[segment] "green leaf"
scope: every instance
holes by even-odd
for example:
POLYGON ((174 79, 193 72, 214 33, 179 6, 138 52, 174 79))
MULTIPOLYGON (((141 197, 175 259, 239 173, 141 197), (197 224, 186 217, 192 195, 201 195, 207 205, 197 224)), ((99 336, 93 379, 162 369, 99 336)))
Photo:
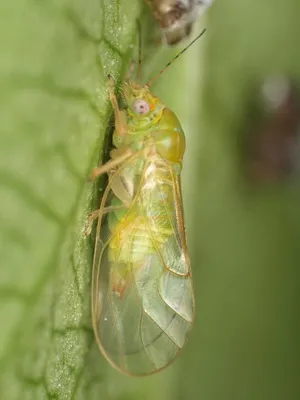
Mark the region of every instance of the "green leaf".
POLYGON ((91 206, 92 186, 87 181, 88 174, 101 158, 101 147, 106 131, 111 111, 106 90, 106 76, 109 72, 119 81, 127 69, 133 47, 136 42, 136 21, 140 13, 140 1, 112 1, 108 0, 32 2, 18 0, 15 4, 0 3, 1 24, 1 98, 0 179, 1 203, 0 230, 1 234, 0 309, 1 328, 0 333, 0 399, 79 399, 108 398, 109 384, 104 384, 109 368, 95 345, 90 320, 90 282, 92 249, 90 241, 85 239, 83 234, 86 218, 91 206))

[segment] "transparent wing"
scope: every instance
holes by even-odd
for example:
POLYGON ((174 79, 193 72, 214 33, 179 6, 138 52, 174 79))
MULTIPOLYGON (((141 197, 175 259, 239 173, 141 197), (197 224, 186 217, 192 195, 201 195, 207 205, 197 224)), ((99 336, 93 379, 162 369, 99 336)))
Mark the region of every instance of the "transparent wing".
POLYGON ((129 375, 145 375, 153 373, 165 367, 174 360, 185 343, 194 318, 194 302, 189 261, 187 253, 183 223, 180 184, 171 167, 162 160, 156 157, 151 160, 139 160, 138 169, 136 160, 128 162, 125 170, 119 170, 111 179, 102 201, 102 209, 109 206, 111 211, 106 214, 100 215, 94 260, 92 304, 93 324, 97 340, 103 354, 114 367, 129 375), (127 193, 123 198, 130 196, 132 202, 121 208, 113 209, 112 205, 120 205, 121 199, 114 194, 121 192, 116 188, 121 186, 127 193))

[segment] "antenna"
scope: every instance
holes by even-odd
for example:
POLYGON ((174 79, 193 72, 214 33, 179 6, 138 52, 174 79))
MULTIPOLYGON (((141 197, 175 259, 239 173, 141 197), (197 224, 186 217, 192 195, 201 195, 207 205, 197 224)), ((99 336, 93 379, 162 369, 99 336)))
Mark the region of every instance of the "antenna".
POLYGON ((194 40, 181 51, 170 61, 165 65, 165 67, 160 70, 158 74, 153 77, 145 86, 146 86, 150 87, 156 79, 158 79, 169 66, 178 58, 187 50, 204 34, 206 30, 206 28, 202 30, 202 31, 194 40))
POLYGON ((140 85, 141 80, 141 76, 142 58, 142 36, 141 25, 139 20, 137 20, 138 36, 138 64, 137 77, 137 81, 140 85))

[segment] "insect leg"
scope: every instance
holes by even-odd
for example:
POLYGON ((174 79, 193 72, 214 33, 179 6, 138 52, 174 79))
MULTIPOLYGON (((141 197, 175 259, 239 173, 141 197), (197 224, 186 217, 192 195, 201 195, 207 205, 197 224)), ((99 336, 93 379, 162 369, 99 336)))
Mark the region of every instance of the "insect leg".
POLYGON ((115 128, 119 135, 124 136, 127 132, 127 126, 125 118, 124 119, 124 114, 120 109, 118 105, 117 99, 114 92, 115 83, 111 75, 108 75, 108 85, 109 97, 114 111, 115 123, 115 128))
POLYGON ((99 167, 94 168, 92 171, 90 178, 93 179, 104 173, 106 173, 112 170, 117 166, 121 164, 129 158, 134 154, 134 151, 130 149, 126 149, 127 150, 122 154, 115 158, 110 160, 106 163, 99 167))
MULTIPOLYGON (((97 209, 95 210, 89 214, 86 223, 85 236, 89 236, 91 234, 93 222, 99 217, 100 209, 97 209)), ((106 207, 102 210, 102 214, 104 214, 115 211, 115 210, 127 208, 126 207, 122 205, 120 206, 110 206, 106 207)))

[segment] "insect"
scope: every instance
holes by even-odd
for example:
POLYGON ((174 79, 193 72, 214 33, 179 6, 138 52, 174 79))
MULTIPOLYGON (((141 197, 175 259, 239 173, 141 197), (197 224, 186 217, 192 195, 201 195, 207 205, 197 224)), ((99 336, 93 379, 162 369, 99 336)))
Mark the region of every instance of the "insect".
POLYGON ((162 29, 163 35, 163 40, 169 45, 176 45, 190 35, 194 21, 211 5, 213 0, 145 0, 150 7, 153 15, 162 29))
MULTIPOLYGON (((99 209, 90 214, 88 222, 88 233, 90 233, 92 221, 98 217, 92 279, 92 321, 97 342, 104 356, 113 367, 125 374, 138 376, 152 374, 166 367, 175 359, 185 343, 193 322, 195 309, 189 256, 187 250, 182 210, 180 175, 185 147, 185 136, 179 121, 173 112, 151 93, 150 88, 152 82, 166 69, 170 62, 160 73, 144 86, 125 81, 122 92, 127 108, 120 110, 114 90, 114 80, 109 76, 108 87, 110 100, 114 111, 115 125, 113 136, 114 149, 110 153, 110 160, 105 164, 93 170, 93 178, 107 172, 109 178, 107 187, 103 195, 99 209)), ((175 59, 195 41, 177 55, 175 59)))

